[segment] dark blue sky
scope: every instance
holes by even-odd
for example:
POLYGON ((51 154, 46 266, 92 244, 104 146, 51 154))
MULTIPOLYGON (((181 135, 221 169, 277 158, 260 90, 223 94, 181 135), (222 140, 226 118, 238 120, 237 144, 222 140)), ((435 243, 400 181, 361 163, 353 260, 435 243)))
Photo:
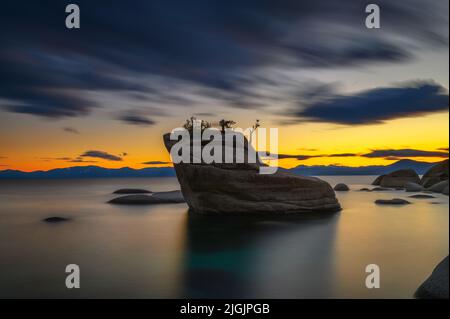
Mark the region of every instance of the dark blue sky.
MULTIPOLYGON (((264 0, 244 1, 166 1, 75 1, 81 8, 81 30, 67 30, 64 25, 66 1, 3 1, 0 16, 2 49, 0 53, 0 97, 4 100, 0 106, 3 110, 54 118, 83 116, 100 106, 102 102, 88 97, 81 92, 103 91, 122 92, 132 100, 141 98, 157 108, 163 105, 189 105, 204 97, 213 97, 227 107, 258 108, 296 97, 296 91, 287 97, 280 87, 303 85, 294 83, 285 84, 279 74, 286 70, 337 69, 352 70, 375 64, 406 63, 414 59, 417 53, 425 49, 442 50, 448 47, 448 17, 441 11, 448 6, 448 1, 378 1, 382 15, 382 31, 369 30, 364 27, 366 1, 296 0, 268 1, 264 0), (270 87, 262 93, 261 86, 270 87)), ((425 101, 408 109, 409 104, 402 107, 401 112, 384 114, 370 114, 347 120, 341 118, 352 114, 341 115, 340 108, 349 102, 356 107, 370 107, 370 101, 366 103, 362 99, 373 99, 372 95, 364 93, 348 99, 335 99, 304 109, 305 104, 294 105, 295 111, 286 113, 287 117, 303 117, 333 122, 353 124, 371 122, 386 118, 446 108, 438 96, 412 88, 405 90, 399 98, 408 101, 424 92, 425 101), (439 99, 438 103, 425 103, 439 99)), ((132 124, 151 125, 155 122, 140 112, 125 109, 115 118, 132 124)), ((391 89, 385 88, 376 105, 383 104, 383 95, 391 89)), ((436 82, 436 92, 441 88, 436 82)))

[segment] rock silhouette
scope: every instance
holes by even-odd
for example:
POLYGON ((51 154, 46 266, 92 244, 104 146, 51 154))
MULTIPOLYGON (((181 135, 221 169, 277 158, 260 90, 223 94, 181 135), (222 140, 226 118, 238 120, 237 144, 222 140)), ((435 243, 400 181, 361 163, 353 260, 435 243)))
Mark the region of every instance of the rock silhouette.
POLYGON ((372 185, 378 185, 382 187, 390 187, 394 188, 399 187, 403 187, 407 183, 420 183, 420 178, 414 170, 410 169, 402 169, 400 170, 394 171, 388 174, 382 175, 376 178, 372 185))
MULTIPOLYGON (((244 148, 244 163, 237 163, 235 155, 231 163, 215 162, 208 164, 203 161, 197 163, 174 163, 176 173, 182 192, 187 203, 193 212, 204 214, 283 214, 309 212, 332 212, 340 210, 340 205, 331 186, 325 181, 312 177, 304 177, 278 171, 274 174, 259 174, 259 168, 265 165, 258 160, 254 163, 249 163, 247 157, 249 150, 255 151, 244 137, 244 144, 235 142, 232 151, 239 146, 244 148)), ((177 141, 170 140, 170 134, 165 134, 163 138, 166 147, 169 152, 177 141)), ((222 156, 228 150, 223 143, 222 148, 222 156)), ((202 149, 208 143, 202 142, 202 149)))

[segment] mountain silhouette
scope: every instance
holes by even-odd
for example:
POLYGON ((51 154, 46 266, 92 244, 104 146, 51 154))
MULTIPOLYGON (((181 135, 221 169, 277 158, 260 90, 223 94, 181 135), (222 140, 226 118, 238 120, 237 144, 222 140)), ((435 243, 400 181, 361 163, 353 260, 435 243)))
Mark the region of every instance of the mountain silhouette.
MULTIPOLYGON (((130 177, 168 177, 175 176, 175 170, 171 167, 150 167, 139 169, 135 169, 127 167, 119 168, 107 168, 96 166, 74 166, 76 167, 60 168, 54 169, 47 171, 24 172, 16 170, 6 170, 0 171, 0 179, 30 179, 45 178, 52 179, 75 178, 107 178, 130 177)), ((355 167, 334 165, 320 165, 310 166, 302 165, 289 169, 280 168, 280 170, 296 174, 313 176, 328 175, 378 175, 385 174, 400 169, 410 168, 416 171, 419 175, 423 174, 432 166, 437 163, 421 162, 407 159, 403 159, 389 165, 376 165, 355 167)))
MULTIPOLYGON (((122 178, 145 177, 170 177, 175 176, 175 170, 171 167, 155 167, 139 169, 135 169, 127 167, 115 169, 106 168, 95 166, 75 166, 77 167, 61 168, 44 171, 25 172, 17 170, 6 170, 0 171, 0 179, 54 179, 77 178, 122 178)), ((379 175, 384 174, 401 169, 413 169, 420 175, 425 173, 428 169, 436 163, 423 162, 406 159, 387 165, 382 165, 354 167, 334 165, 323 165, 310 166, 302 165, 289 169, 280 168, 280 170, 297 174, 310 176, 333 175, 379 175)))

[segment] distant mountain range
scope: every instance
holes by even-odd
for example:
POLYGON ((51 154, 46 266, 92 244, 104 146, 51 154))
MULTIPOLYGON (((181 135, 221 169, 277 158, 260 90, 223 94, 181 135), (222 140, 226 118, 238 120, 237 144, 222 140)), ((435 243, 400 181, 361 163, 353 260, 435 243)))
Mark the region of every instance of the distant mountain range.
POLYGON ((384 166, 380 165, 353 167, 332 165, 324 166, 310 166, 300 165, 294 168, 285 171, 287 171, 301 175, 317 176, 324 175, 377 175, 386 174, 393 171, 401 169, 413 169, 420 175, 424 174, 429 168, 436 164, 436 163, 423 162, 406 159, 384 166))
POLYGON ((175 170, 171 167, 159 167, 138 169, 134 169, 127 167, 116 169, 112 169, 95 166, 78 166, 74 167, 54 169, 47 171, 40 171, 26 172, 15 170, 6 170, 0 171, 0 179, 37 179, 41 178, 54 179, 77 178, 121 178, 144 177, 166 177, 175 176, 175 170))
MULTIPOLYGON (((117 169, 112 169, 95 166, 79 166, 75 167, 55 169, 47 171, 42 171, 26 172, 15 170, 6 170, 0 171, 0 179, 54 179, 77 178, 121 178, 144 177, 168 177, 175 176, 175 170, 171 167, 157 167, 138 169, 134 169, 126 167, 117 169)), ((324 166, 312 166, 300 165, 291 169, 286 169, 280 168, 280 170, 290 172, 295 174, 311 176, 330 175, 378 175, 385 174, 400 169, 413 169, 420 175, 425 173, 434 163, 423 162, 405 159, 386 166, 369 166, 353 167, 332 165, 324 166)))

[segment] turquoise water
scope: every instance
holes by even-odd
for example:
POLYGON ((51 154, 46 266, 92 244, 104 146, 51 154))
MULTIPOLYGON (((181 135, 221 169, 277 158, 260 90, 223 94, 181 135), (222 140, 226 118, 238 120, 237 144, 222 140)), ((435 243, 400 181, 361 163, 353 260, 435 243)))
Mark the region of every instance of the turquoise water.
POLYGON ((338 194, 343 210, 339 214, 307 215, 280 218, 206 217, 188 214, 186 204, 176 204, 134 207, 126 206, 113 206, 106 203, 115 189, 126 187, 146 188, 155 191, 179 189, 176 178, 8 181, 0 180, 0 297, 79 298, 181 298, 185 297, 302 298, 411 298, 415 290, 442 258, 448 255, 449 213, 448 197, 437 194, 435 199, 409 199, 413 204, 401 207, 376 206, 373 201, 380 198, 407 198, 411 193, 395 191, 365 193, 357 191, 371 182, 372 176, 349 177, 322 177, 333 185, 341 181, 350 185, 352 191, 338 194), (68 290, 65 285, 65 268, 67 264, 78 264, 81 271, 81 288, 68 290), (365 285, 365 266, 376 263, 381 269, 381 288, 368 290, 365 285), (60 224, 46 224, 40 220, 50 216, 70 217, 71 221, 60 224))

